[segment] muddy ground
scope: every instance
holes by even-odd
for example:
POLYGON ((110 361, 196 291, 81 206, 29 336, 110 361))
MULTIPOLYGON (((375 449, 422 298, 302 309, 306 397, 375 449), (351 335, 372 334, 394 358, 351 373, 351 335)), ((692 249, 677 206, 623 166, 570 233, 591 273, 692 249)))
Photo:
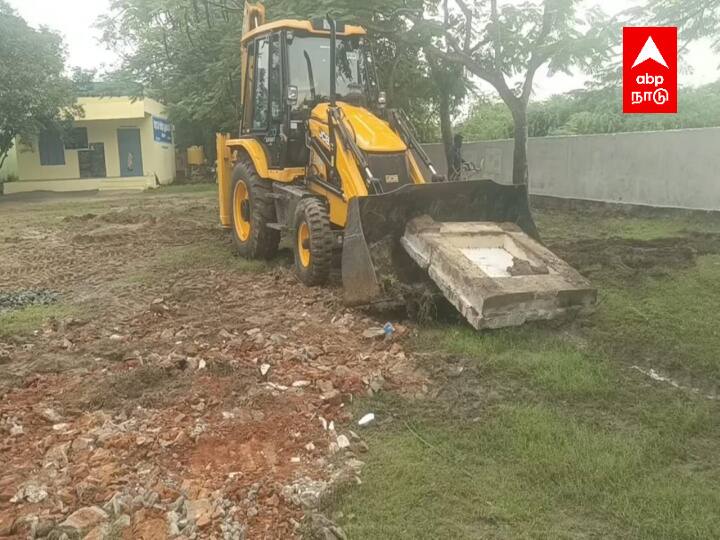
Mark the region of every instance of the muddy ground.
POLYGON ((28 308, 40 311, 35 327, 0 330, 0 461, 0 536, 120 538, 292 538, 314 528, 324 539, 343 535, 320 516, 303 520, 338 483, 356 481, 366 448, 357 416, 350 412, 353 397, 388 389, 421 396, 428 386, 402 343, 409 329, 398 323, 392 339, 370 337, 368 330, 385 322, 342 308, 338 288, 308 289, 297 282, 284 258, 264 267, 233 257, 227 235, 217 227, 215 203, 210 195, 145 196, 100 197, 0 204, 0 292, 45 291, 57 296, 56 304, 28 308))
MULTIPOLYGON (((317 511, 340 485, 358 481, 367 447, 358 419, 366 412, 355 405, 359 397, 390 390, 417 399, 447 395, 452 408, 476 402, 479 390, 444 380, 443 369, 452 373, 456 366, 409 351, 413 324, 395 319, 392 340, 377 336, 386 319, 343 308, 338 282, 327 288, 307 289, 293 277, 288 251, 266 265, 234 257, 228 235, 218 227, 216 203, 211 191, 176 193, 109 195, 0 201, 0 461, 0 537, 71 538, 292 538, 307 534, 330 539, 345 535, 317 511)), ((590 239, 550 241, 550 247, 588 276, 627 278, 694 265, 697 255, 720 252, 720 236, 708 234, 657 240, 590 239)))

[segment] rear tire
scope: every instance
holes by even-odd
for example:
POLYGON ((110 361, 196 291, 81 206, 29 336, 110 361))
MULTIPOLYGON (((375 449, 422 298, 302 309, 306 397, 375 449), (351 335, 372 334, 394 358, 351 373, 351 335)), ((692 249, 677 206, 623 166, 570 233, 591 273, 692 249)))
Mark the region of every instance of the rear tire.
POLYGON ((293 241, 296 272, 301 281, 308 286, 316 286, 325 284, 328 280, 332 263, 332 251, 334 240, 327 208, 321 200, 313 198, 302 199, 295 212, 293 241))
POLYGON ((232 206, 232 231, 233 241, 238 252, 242 256, 255 259, 270 259, 276 255, 280 239, 280 231, 269 228, 267 225, 276 221, 276 215, 273 201, 270 197, 271 187, 269 182, 260 178, 251 162, 242 159, 235 167, 233 173, 232 206))

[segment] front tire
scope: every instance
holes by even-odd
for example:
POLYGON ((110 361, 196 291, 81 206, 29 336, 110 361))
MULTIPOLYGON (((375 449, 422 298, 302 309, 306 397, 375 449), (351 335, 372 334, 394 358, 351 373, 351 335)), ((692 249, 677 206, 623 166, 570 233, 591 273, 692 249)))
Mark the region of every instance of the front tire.
POLYGON ((249 161, 241 160, 236 166, 233 172, 232 207, 232 231, 233 241, 239 254, 245 257, 255 259, 270 259, 276 255, 280 239, 280 232, 267 226, 276 221, 274 204, 270 196, 271 188, 269 182, 264 180, 259 177, 253 165, 249 161))
POLYGON ((296 272, 301 281, 308 286, 318 286, 328 282, 332 261, 333 235, 326 205, 320 199, 308 198, 302 200, 298 205, 295 213, 294 226, 294 255, 296 272))

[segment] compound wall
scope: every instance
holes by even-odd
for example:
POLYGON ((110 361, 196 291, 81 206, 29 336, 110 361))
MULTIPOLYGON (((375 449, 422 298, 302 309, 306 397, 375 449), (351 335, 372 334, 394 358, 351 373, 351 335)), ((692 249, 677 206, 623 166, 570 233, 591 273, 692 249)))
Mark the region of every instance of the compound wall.
MULTIPOLYGON (((666 207, 720 211, 720 128, 697 129, 581 136, 533 138, 529 141, 530 190, 532 194, 563 198, 666 207)), ((464 160, 474 163, 480 171, 479 176, 503 183, 512 183, 513 141, 507 140, 465 143, 463 152, 464 160)), ((445 161, 441 145, 433 144, 424 147, 438 167, 445 170, 445 161)))

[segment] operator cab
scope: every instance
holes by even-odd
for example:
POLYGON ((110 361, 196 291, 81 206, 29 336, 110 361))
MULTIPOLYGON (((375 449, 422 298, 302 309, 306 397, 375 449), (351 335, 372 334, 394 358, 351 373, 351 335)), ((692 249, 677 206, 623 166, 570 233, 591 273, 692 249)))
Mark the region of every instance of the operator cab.
MULTIPOLYGON (((306 122, 317 105, 331 101, 330 61, 331 55, 330 30, 326 21, 280 21, 259 26, 247 34, 242 43, 245 79, 245 86, 242 90, 243 102, 240 137, 253 137, 263 145, 271 168, 301 167, 307 165, 308 155, 305 139, 306 122)), ((337 24, 335 99, 354 105, 373 109, 379 96, 377 79, 370 45, 361 27, 337 24)))

